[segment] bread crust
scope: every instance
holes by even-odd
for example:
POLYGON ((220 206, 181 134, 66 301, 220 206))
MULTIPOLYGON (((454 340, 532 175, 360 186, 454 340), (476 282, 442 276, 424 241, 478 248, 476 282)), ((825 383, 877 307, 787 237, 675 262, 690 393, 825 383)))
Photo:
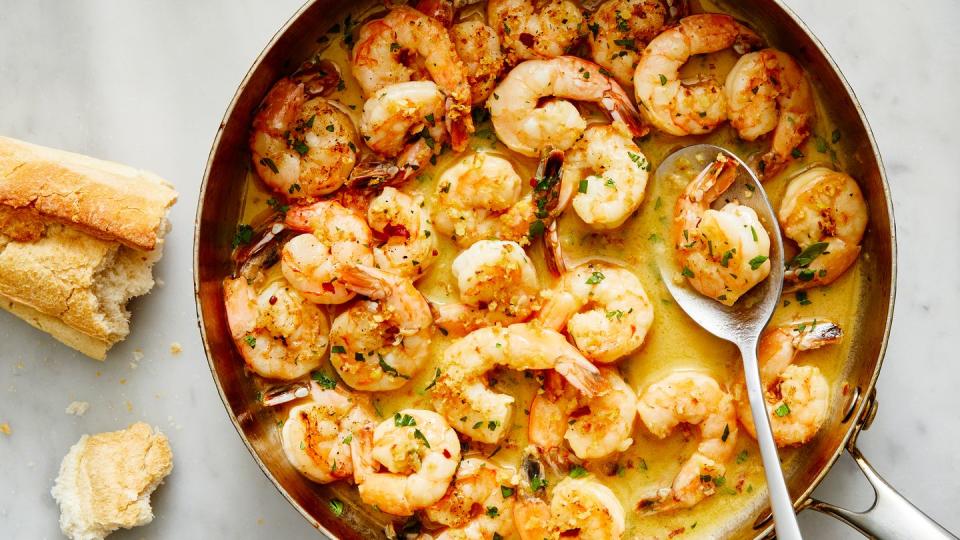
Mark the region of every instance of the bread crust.
POLYGON ((116 241, 137 249, 153 250, 162 234, 162 224, 167 211, 177 199, 177 194, 169 184, 157 175, 115 163, 60 150, 44 147, 0 136, 0 204, 13 209, 29 209, 46 221, 56 221, 69 224, 99 238, 116 241))
POLYGON ((172 454, 167 437, 143 422, 138 422, 123 430, 84 436, 72 447, 61 463, 60 471, 51 493, 61 507, 60 526, 65 535, 74 540, 101 539, 119 528, 130 528, 148 523, 153 519, 149 497, 173 468, 172 454))

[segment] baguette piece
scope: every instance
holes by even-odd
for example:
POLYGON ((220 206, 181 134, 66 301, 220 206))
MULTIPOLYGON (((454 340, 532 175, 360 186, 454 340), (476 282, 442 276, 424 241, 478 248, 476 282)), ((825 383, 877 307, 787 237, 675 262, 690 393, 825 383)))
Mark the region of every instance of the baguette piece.
POLYGON ((95 359, 104 359, 109 348, 129 334, 129 313, 125 307, 130 298, 145 294, 153 287, 152 266, 162 255, 163 237, 169 227, 165 216, 178 194, 160 177, 125 166, 0 137, 0 306, 71 347, 95 359))
POLYGON ((172 453, 166 436, 144 423, 138 422, 123 430, 92 435, 83 435, 64 458, 51 493, 61 507, 60 528, 70 540, 101 540, 118 528, 131 528, 149 523, 154 518, 149 497, 173 470, 172 453))

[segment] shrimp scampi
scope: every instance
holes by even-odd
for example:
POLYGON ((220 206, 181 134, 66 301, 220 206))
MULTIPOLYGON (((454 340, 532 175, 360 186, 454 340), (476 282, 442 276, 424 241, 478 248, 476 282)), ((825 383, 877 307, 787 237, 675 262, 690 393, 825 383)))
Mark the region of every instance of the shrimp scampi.
POLYGON ((415 280, 422 276, 438 256, 437 241, 421 196, 413 197, 392 187, 387 187, 369 203, 367 214, 368 223, 378 241, 373 248, 375 265, 384 270, 415 280))
POLYGON ((486 374, 498 366, 518 370, 541 370, 554 369, 577 389, 588 397, 597 395, 607 388, 607 383, 598 370, 557 332, 529 323, 523 323, 502 327, 488 327, 477 330, 457 340, 446 349, 439 363, 440 373, 432 390, 434 405, 458 432, 474 440, 485 443, 495 443, 502 439, 512 427, 514 397, 491 389, 486 374))
POLYGON ((452 263, 451 270, 460 294, 460 302, 432 305, 436 315, 435 324, 456 335, 462 335, 481 327, 496 324, 506 325, 527 320, 538 306, 539 283, 533 263, 519 244, 511 241, 481 240, 459 254, 452 263))
POLYGON ((596 103, 604 109, 614 121, 623 125, 631 136, 642 136, 648 131, 642 124, 637 110, 626 93, 614 79, 604 74, 601 66, 577 57, 562 56, 546 60, 528 60, 514 67, 497 87, 487 103, 497 137, 510 149, 524 155, 538 157, 547 149, 567 150, 579 139, 587 127, 587 123, 574 104, 567 100, 596 103))
POLYGON ((611 73, 620 84, 626 86, 633 84, 633 77, 640 55, 648 43, 661 32, 670 21, 674 20, 683 11, 680 3, 673 0, 606 0, 590 16, 587 22, 588 38, 592 59, 611 73))
POLYGON ((689 508, 715 492, 717 485, 716 479, 724 475, 727 462, 735 449, 738 431, 737 416, 732 397, 710 376, 695 372, 675 372, 648 386, 639 398, 638 411, 640 418, 649 431, 658 438, 665 438, 677 427, 682 424, 699 426, 701 439, 696 451, 683 463, 671 486, 659 489, 655 496, 641 501, 641 507, 656 511, 665 511, 678 508, 689 508))
POLYGON ((295 236, 284 245, 281 255, 281 269, 284 276, 294 288, 310 301, 323 304, 342 304, 353 298, 356 294, 349 290, 341 280, 341 273, 347 266, 355 264, 371 265, 374 261, 371 246, 372 234, 362 214, 335 201, 320 201, 307 206, 290 208, 286 213, 285 224, 291 229, 308 233, 295 236))
POLYGON ((333 321, 330 332, 331 363, 345 382, 354 389, 369 391, 384 391, 402 387, 423 368, 428 355, 433 321, 427 302, 409 279, 368 266, 358 265, 344 269, 340 277, 345 286, 370 298, 356 302, 333 321))
POLYGON ((558 540, 562 538, 574 538, 582 540, 620 540, 626 529, 626 513, 620 501, 612 491, 593 477, 575 478, 566 477, 553 488, 549 502, 529 496, 519 498, 514 507, 514 521, 521 540, 558 540))
POLYGON ((308 95, 308 83, 298 82, 290 77, 277 82, 269 92, 254 119, 250 142, 253 165, 259 177, 274 191, 292 199, 315 197, 330 193, 341 187, 348 178, 357 160, 358 135, 351 119, 335 102, 322 97, 308 95))
POLYGON ((328 343, 327 334, 329 326, 326 314, 316 305, 308 301, 284 280, 274 281, 258 292, 246 278, 240 277, 235 279, 226 279, 223 284, 225 307, 229 329, 239 352, 250 369, 266 378, 289 380, 303 376, 320 365, 328 343))
POLYGON ((728 306, 732 305, 744 294, 770 274, 770 238, 753 209, 733 201, 716 210, 709 207, 730 187, 737 175, 740 165, 721 153, 717 159, 705 168, 687 187, 676 203, 672 228, 672 239, 677 259, 682 269, 681 274, 699 292, 728 306))
POLYGON ((711 13, 692 15, 681 19, 678 25, 658 34, 647 46, 640 58, 634 74, 634 90, 644 118, 660 130, 675 136, 707 134, 727 119, 727 108, 721 83, 710 77, 701 77, 695 82, 687 82, 680 79, 680 69, 692 56, 720 51, 732 47, 743 52, 759 43, 759 37, 728 15, 711 13))
POLYGON ((505 58, 501 50, 501 42, 495 30, 482 22, 474 20, 466 20, 453 25, 450 30, 450 34, 458 54, 463 62, 467 80, 470 87, 473 105, 482 105, 490 96, 504 67, 505 58))
POLYGON ((439 540, 475 540, 494 538, 496 534, 501 538, 511 537, 514 533, 512 514, 515 489, 511 479, 512 473, 483 458, 475 457, 465 457, 460 463, 455 478, 443 498, 423 511, 424 516, 431 522, 447 527, 432 538, 439 540))
POLYGON ((312 382, 311 398, 308 402, 296 405, 290 410, 281 430, 282 447, 289 462, 307 478, 320 483, 328 483, 341 479, 353 479, 353 469, 351 442, 353 432, 373 423, 374 413, 366 397, 337 388, 325 389, 312 382))
POLYGON ((580 36, 583 15, 579 7, 570 0, 488 0, 487 5, 487 20, 494 23, 509 64, 515 64, 523 60, 552 58, 563 55, 580 36))
POLYGON ((778 213, 778 218, 785 236, 797 243, 802 251, 788 263, 785 276, 787 291, 831 284, 856 262, 861 250, 861 243, 868 221, 868 209, 859 186, 855 180, 847 174, 822 167, 815 167, 804 172, 789 182, 778 213))
MULTIPOLYGON (((791 322, 765 332, 760 341, 758 351, 761 377, 772 431, 777 445, 782 447, 804 444, 813 438, 822 426, 828 414, 830 392, 828 382, 816 366, 798 366, 792 364, 799 353, 838 343, 842 340, 842 330, 832 321, 820 319, 791 322)), ((755 438, 755 429, 745 388, 741 382, 734 390, 740 421, 750 435, 755 438)))
POLYGON ((429 410, 403 409, 374 428, 361 429, 353 437, 351 443, 354 473, 361 500, 389 514, 407 516, 434 504, 444 496, 460 462, 461 446, 456 433, 439 414, 429 410))
POLYGON ((614 362, 634 352, 642 345, 653 322, 654 312, 652 305, 641 283, 631 271, 606 263, 595 262, 579 266, 563 274, 558 287, 547 294, 544 306, 536 319, 546 327, 566 331, 571 337, 579 350, 591 361, 604 364, 614 362))
POLYGON ((762 177, 768 178, 778 173, 791 159, 796 150, 807 139, 815 112, 812 89, 803 69, 790 55, 775 49, 765 49, 742 56, 728 74, 724 88, 730 122, 743 140, 752 141, 773 131, 771 149, 760 157, 757 166, 762 177))

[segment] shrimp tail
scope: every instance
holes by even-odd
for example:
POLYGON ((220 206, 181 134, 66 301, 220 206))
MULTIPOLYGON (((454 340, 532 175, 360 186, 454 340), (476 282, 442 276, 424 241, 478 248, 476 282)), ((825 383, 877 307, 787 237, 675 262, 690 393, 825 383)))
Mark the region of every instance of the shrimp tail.
POLYGON ((345 267, 340 277, 346 287, 352 291, 376 300, 382 300, 386 298, 391 294, 393 287, 390 279, 390 275, 379 269, 370 266, 359 264, 345 267))
POLYGON ((309 97, 321 96, 326 97, 333 93, 341 83, 342 77, 339 66, 335 62, 325 59, 308 61, 290 77, 294 82, 302 84, 304 93, 309 97))
POLYGON ((704 202, 708 204, 720 197, 722 193, 726 191, 735 180, 739 171, 738 164, 726 155, 721 153, 709 166, 704 169, 690 185, 687 191, 688 198, 694 202, 704 202))
POLYGON ((463 151, 466 147, 470 136, 474 131, 474 127, 472 117, 468 106, 465 107, 462 102, 455 100, 453 97, 447 96, 445 104, 446 113, 445 118, 445 123, 450 139, 453 150, 458 152, 463 151))
MULTIPOLYGON (((615 124, 619 124, 625 127, 629 133, 631 137, 642 137, 648 134, 650 130, 650 126, 645 123, 642 119, 639 112, 630 100, 626 93, 618 86, 615 90, 607 92, 601 100, 600 104, 610 115, 615 124)), ((612 80, 610 84, 616 84, 612 80)))
POLYGON ((602 375, 598 368, 583 357, 577 357, 565 356, 557 360, 555 366, 555 370, 584 395, 589 398, 600 394, 609 389, 609 383, 602 375))
POLYGON ((820 348, 824 346, 837 343, 842 339, 843 333, 841 328, 834 322, 827 320, 816 320, 811 323, 805 324, 802 330, 798 330, 793 339, 793 343, 796 348, 801 351, 805 351, 820 348))
POLYGON ((555 220, 548 226, 543 238, 544 254, 547 267, 549 271, 555 275, 561 275, 569 269, 565 259, 562 248, 562 244, 559 237, 557 221, 555 220))

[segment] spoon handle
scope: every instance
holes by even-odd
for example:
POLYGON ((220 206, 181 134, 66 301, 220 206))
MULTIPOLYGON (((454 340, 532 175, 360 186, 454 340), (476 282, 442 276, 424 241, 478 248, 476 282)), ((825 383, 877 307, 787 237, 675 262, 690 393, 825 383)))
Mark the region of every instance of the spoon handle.
POLYGON ((760 379, 757 352, 757 342, 753 340, 746 343, 738 344, 742 355, 746 386, 753 420, 756 430, 756 437, 763 463, 776 532, 776 537, 780 540, 802 540, 791 498, 786 486, 775 442, 772 434, 760 379))

